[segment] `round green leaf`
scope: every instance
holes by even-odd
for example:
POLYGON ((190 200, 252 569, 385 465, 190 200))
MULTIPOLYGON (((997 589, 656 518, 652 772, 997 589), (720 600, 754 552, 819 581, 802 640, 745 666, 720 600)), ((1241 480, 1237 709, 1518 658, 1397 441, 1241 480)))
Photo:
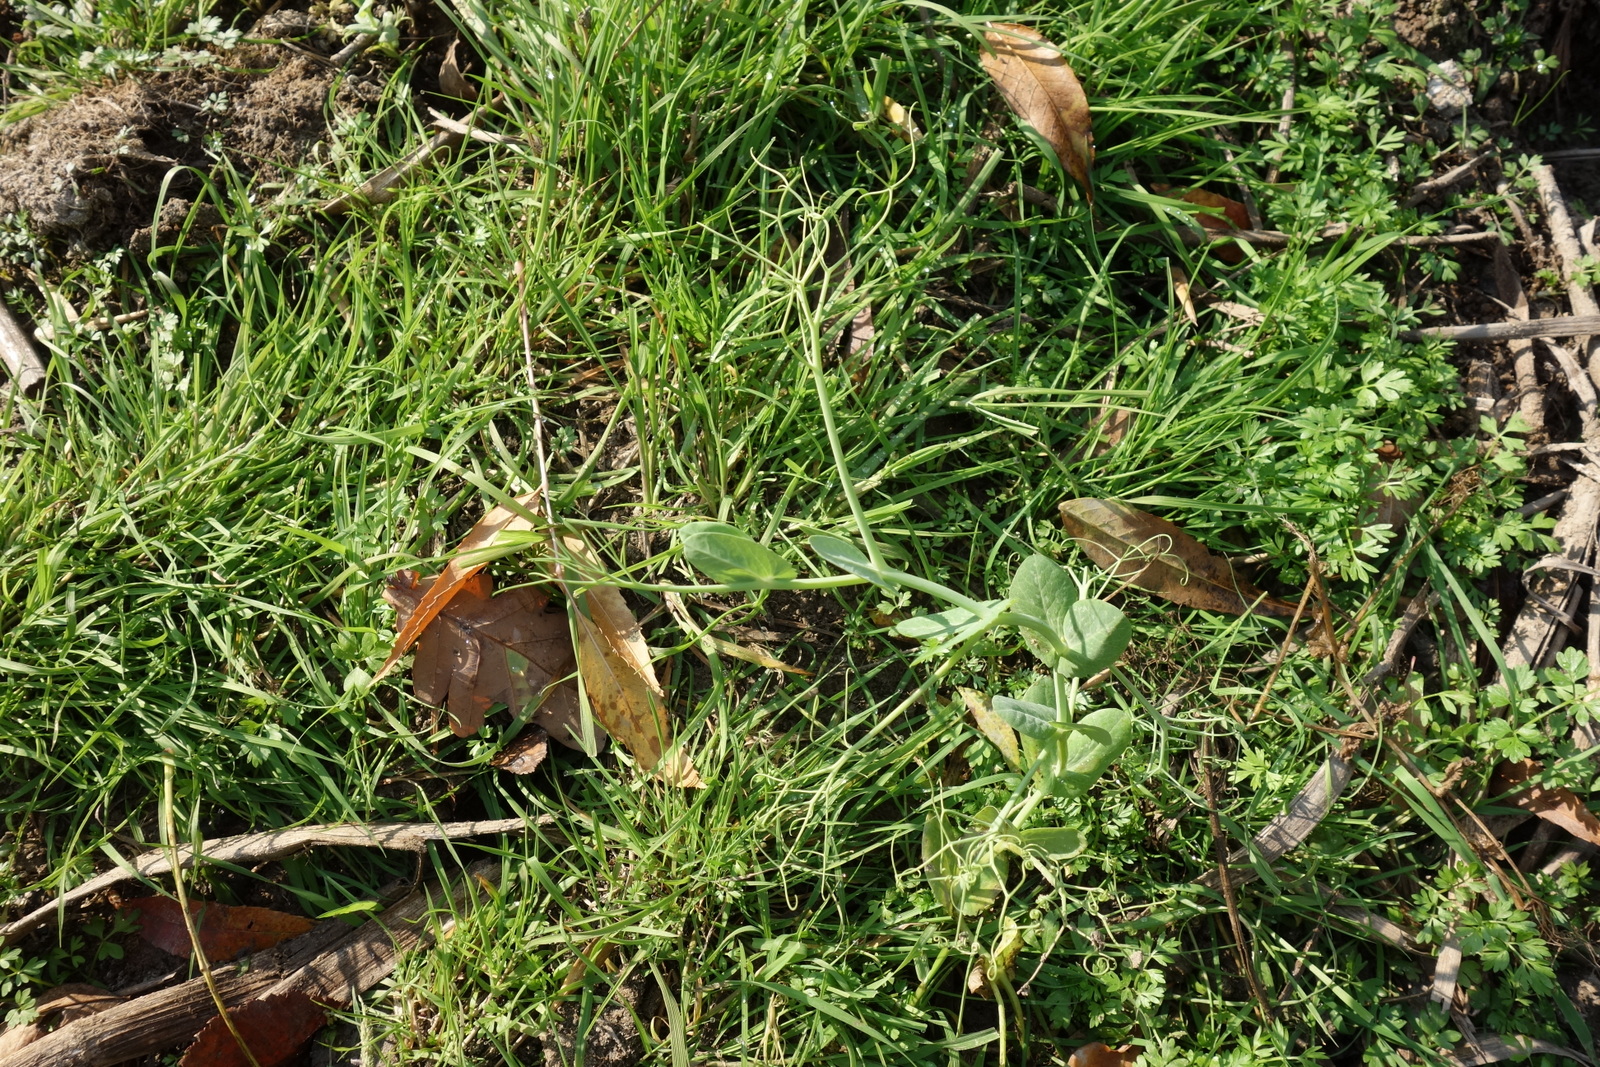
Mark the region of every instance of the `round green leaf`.
POLYGON ((725 524, 710 522, 692 522, 679 529, 679 538, 686 560, 717 583, 747 588, 763 588, 796 577, 796 570, 777 553, 759 544, 743 532, 725 524))
MULTIPOLYGON (((1009 595, 1016 611, 1034 618, 1059 631, 1059 621, 1079 598, 1078 584, 1065 569, 1043 555, 1035 554, 1025 559, 1013 575, 1009 595)), ((1029 649, 1049 667, 1057 668, 1058 658, 1047 641, 1027 626, 1022 626, 1021 634, 1029 649)))
POLYGON ((1020 835, 1022 845, 1029 854, 1039 858, 1057 862, 1069 860, 1082 853, 1086 847, 1086 841, 1083 834, 1075 829, 1064 827, 1041 827, 1024 830, 1020 835))
POLYGON ((952 608, 945 611, 910 617, 902 620, 894 625, 893 632, 901 636, 917 639, 938 639, 957 633, 977 619, 976 615, 963 608, 952 608))
POLYGON ((1071 604, 1057 625, 1058 636, 1068 650, 1068 654, 1057 667, 1070 676, 1089 676, 1114 664, 1129 644, 1133 631, 1132 624, 1120 609, 1105 601, 1096 599, 1083 599, 1071 604))
POLYGON ((1050 792, 1059 797, 1082 796, 1126 748, 1132 737, 1132 716, 1125 709, 1105 708, 1084 716, 1064 738, 1058 742, 1058 759, 1047 771, 1051 784, 1050 792))
POLYGON ((816 534, 808 540, 813 551, 824 560, 838 568, 893 592, 897 587, 874 568, 866 555, 852 543, 841 538, 824 534, 816 534))

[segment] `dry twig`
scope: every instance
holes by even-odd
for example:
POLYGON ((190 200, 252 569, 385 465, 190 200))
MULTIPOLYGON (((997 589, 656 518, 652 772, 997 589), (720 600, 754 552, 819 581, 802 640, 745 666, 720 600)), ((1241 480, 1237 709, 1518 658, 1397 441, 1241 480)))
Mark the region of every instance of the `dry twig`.
MULTIPOLYGON (((1185 245, 1200 246, 1232 240, 1263 247, 1284 247, 1298 238, 1282 231, 1264 230, 1200 230, 1180 226, 1179 233, 1185 245)), ((1411 247, 1437 247, 1458 246, 1499 242, 1499 234, 1487 231, 1462 233, 1433 235, 1409 235, 1397 237, 1388 242, 1393 245, 1411 247)), ((1359 229, 1345 224, 1338 224, 1326 228, 1315 235, 1315 240, 1332 240, 1349 235, 1359 229)))
MULTIPOLYGON (((1600 316, 1600 305, 1587 285, 1578 284, 1575 278, 1580 268, 1582 249, 1564 197, 1556 181, 1553 170, 1547 164, 1533 168, 1552 241, 1567 283, 1567 293, 1574 318, 1600 316)), ((1583 335, 1576 334, 1580 355, 1584 360, 1591 378, 1600 385, 1600 337, 1588 335, 1600 335, 1600 326, 1590 326, 1583 335)))
POLYGON ((24 395, 33 394, 45 381, 45 367, 26 334, 16 321, 4 303, 0 301, 0 361, 4 362, 16 393, 24 395))
POLYGON ((1433 193, 1446 189, 1473 171, 1483 162, 1493 156, 1494 152, 1484 152, 1438 176, 1419 183, 1401 204, 1406 208, 1415 207, 1433 193))
POLYGON ((1561 316, 1545 319, 1469 325, 1428 327, 1405 331, 1399 335, 1401 340, 1412 342, 1433 338, 1456 340, 1505 340, 1517 338, 1551 338, 1584 336, 1592 331, 1600 333, 1600 314, 1581 316, 1561 316))
MULTIPOLYGON (((235 1008, 258 998, 294 990, 322 1003, 349 1004, 352 993, 372 988, 392 971, 400 954, 427 943, 432 936, 423 923, 441 901, 420 888, 360 927, 352 928, 335 919, 321 923, 303 936, 250 956, 238 964, 215 969, 218 995, 226 1007, 235 1008)), ((196 979, 130 1000, 56 1030, 1 1061, 0 1067, 103 1067, 159 1053, 191 1037, 217 1013, 203 978, 196 979)), ((481 880, 492 880, 499 874, 499 859, 476 863, 456 885, 450 899, 462 901, 481 880)))
MULTIPOLYGON (((528 829, 530 824, 522 818, 436 824, 391 823, 314 825, 203 841, 197 850, 188 845, 176 849, 176 861, 186 869, 201 861, 219 865, 248 866, 279 859, 311 846, 371 847, 420 852, 431 842, 515 832, 528 829)), ((172 872, 173 856, 166 849, 146 853, 71 890, 0 929, 0 947, 4 947, 60 911, 124 881, 153 877, 172 872)), ((546 825, 554 820, 542 815, 537 825, 546 825)))

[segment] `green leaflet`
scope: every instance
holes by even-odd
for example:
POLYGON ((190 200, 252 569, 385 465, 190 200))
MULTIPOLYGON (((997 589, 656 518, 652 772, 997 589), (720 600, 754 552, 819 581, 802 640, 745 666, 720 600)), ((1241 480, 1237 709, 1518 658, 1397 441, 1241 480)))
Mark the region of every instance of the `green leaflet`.
POLYGON ((726 585, 748 588, 762 588, 796 577, 795 568, 775 552, 761 545, 740 530, 728 525, 714 522, 693 522, 682 527, 677 534, 686 559, 695 567, 714 581, 726 585))

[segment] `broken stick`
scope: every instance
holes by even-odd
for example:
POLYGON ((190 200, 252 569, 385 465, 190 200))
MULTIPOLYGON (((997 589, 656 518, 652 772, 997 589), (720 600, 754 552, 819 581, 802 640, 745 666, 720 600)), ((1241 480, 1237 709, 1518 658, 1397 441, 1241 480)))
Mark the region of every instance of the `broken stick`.
POLYGON ((32 394, 44 381, 46 376, 44 365, 27 336, 4 304, 0 301, 0 361, 4 362, 16 393, 20 395, 32 394))
MULTIPOLYGON (((214 970, 221 1000, 230 1010, 260 997, 294 990, 322 1003, 349 1004, 352 993, 372 988, 392 971, 400 955, 432 940, 425 921, 441 902, 438 894, 418 889, 361 927, 352 928, 337 920, 325 921, 300 937, 247 957, 242 963, 214 970)), ((64 1026, 0 1061, 0 1067, 103 1067, 159 1053, 184 1043, 218 1013, 203 978, 196 979, 142 996, 64 1026)), ((460 901, 480 879, 496 879, 501 861, 497 859, 474 864, 456 885, 450 899, 460 901)))
POLYGON ((1400 340, 1412 342, 1433 338, 1452 340, 1505 340, 1517 338, 1549 338, 1585 336, 1591 333, 1600 333, 1600 314, 1583 316, 1562 316, 1536 320, 1453 326, 1428 327, 1404 331, 1399 334, 1400 340))
MULTIPOLYGON (((201 861, 215 864, 245 866, 276 860, 310 846, 371 847, 420 852, 431 842, 515 832, 526 829, 530 824, 522 818, 435 824, 390 823, 314 825, 203 841, 197 851, 190 845, 176 849, 180 865, 186 869, 201 861)), ((122 882, 139 878, 149 878, 172 872, 171 851, 159 850, 145 853, 123 867, 103 873, 16 920, 0 928, 1 949, 64 908, 122 882)), ((554 821, 547 816, 538 819, 538 826, 554 821)))

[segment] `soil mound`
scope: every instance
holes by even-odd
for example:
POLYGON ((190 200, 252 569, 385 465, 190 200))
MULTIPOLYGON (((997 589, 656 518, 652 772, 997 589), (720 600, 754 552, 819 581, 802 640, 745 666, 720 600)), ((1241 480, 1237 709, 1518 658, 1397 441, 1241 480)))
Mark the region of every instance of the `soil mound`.
POLYGON ((194 197, 203 176, 225 165, 258 182, 282 180, 327 140, 329 116, 369 107, 381 92, 377 81, 343 74, 319 56, 277 45, 243 47, 221 55, 218 63, 193 69, 163 71, 107 83, 0 130, 0 212, 24 215, 33 233, 80 253, 132 241, 139 230, 151 227, 161 197, 194 197))

